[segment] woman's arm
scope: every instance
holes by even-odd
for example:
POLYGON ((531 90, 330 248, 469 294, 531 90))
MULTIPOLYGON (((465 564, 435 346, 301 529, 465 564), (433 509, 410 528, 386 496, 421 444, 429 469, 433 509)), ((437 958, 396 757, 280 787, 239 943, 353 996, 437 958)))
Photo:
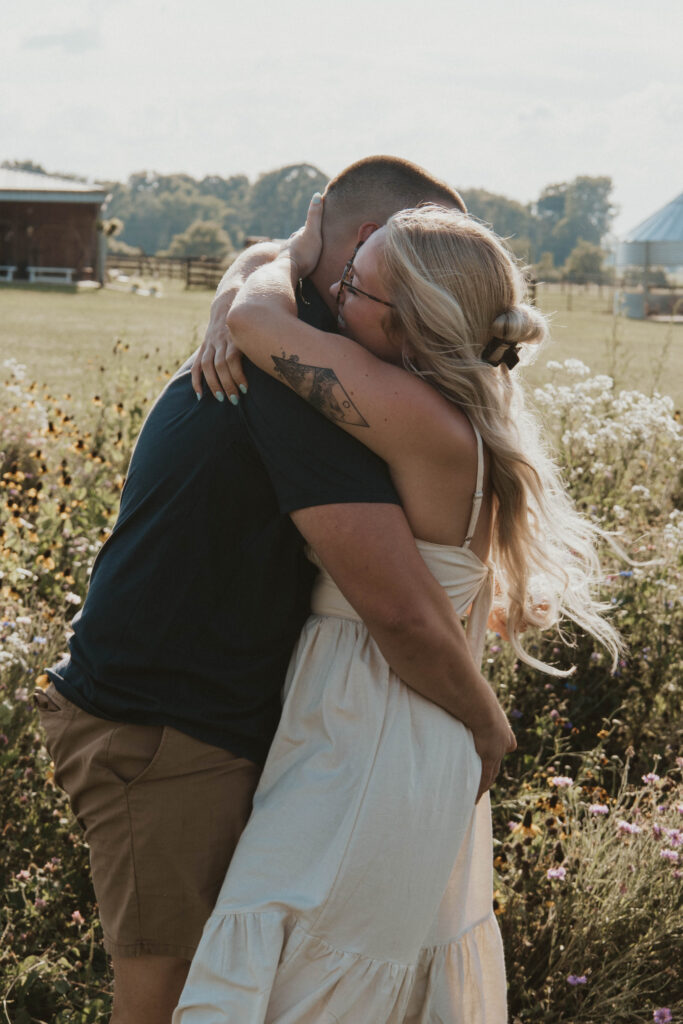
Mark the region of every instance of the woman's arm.
MULTIPOLYGON (((287 248, 271 263, 254 272, 237 295, 226 321, 235 345, 262 369, 285 383, 324 414, 391 464, 398 457, 404 461, 414 455, 420 457, 428 445, 432 457, 438 456, 439 423, 450 434, 452 427, 452 408, 434 389, 403 369, 379 359, 360 345, 343 336, 320 331, 298 320, 295 297, 296 281, 312 268, 298 263, 287 248)), ((313 209, 312 205, 306 229, 308 233, 313 209)))

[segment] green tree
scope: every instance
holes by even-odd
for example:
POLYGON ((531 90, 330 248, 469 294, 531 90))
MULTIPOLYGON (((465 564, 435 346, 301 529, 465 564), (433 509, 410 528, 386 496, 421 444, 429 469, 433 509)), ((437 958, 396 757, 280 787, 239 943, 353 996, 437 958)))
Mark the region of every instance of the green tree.
POLYGON ((491 226, 500 235, 507 240, 510 247, 517 255, 527 258, 532 246, 532 240, 535 235, 534 217, 529 206, 510 199, 506 196, 489 192, 483 189, 472 188, 459 190, 470 213, 491 226))
POLYGON ((605 176, 600 177, 580 176, 571 181, 553 184, 546 187, 537 201, 535 210, 537 219, 539 248, 552 253, 556 265, 563 265, 581 238, 597 246, 608 231, 616 209, 610 202, 612 179, 605 176))
POLYGON ((220 224, 213 221, 207 221, 197 220, 188 227, 186 231, 174 236, 168 249, 157 254, 161 256, 178 257, 199 257, 203 256, 219 259, 223 259, 232 248, 231 240, 220 224))
POLYGON ((565 265, 566 274, 570 280, 580 283, 601 283, 603 279, 603 264, 605 253, 599 246, 580 238, 577 244, 570 254, 565 265))
POLYGON ((125 228, 122 240, 131 245, 138 246, 145 252, 154 252, 169 247, 172 237, 183 232, 195 221, 214 221, 222 225, 226 209, 225 203, 217 196, 202 194, 196 181, 188 174, 159 175, 154 172, 139 172, 130 176, 127 184, 111 187, 112 183, 107 183, 111 196, 106 209, 107 218, 118 217, 124 221, 125 228))
POLYGON ((310 164, 298 164, 287 166, 260 176, 250 190, 248 204, 247 235, 263 235, 276 238, 285 238, 304 224, 310 200, 315 191, 323 191, 328 179, 320 170, 310 164))
POLYGON ((546 251, 541 254, 541 258, 534 265, 534 275, 537 281, 547 282, 559 280, 559 272, 555 267, 553 257, 551 252, 546 251))
POLYGON ((42 165, 38 164, 31 160, 17 161, 19 160, 4 160, 0 165, 2 168, 11 170, 24 171, 45 175, 49 174, 42 165))

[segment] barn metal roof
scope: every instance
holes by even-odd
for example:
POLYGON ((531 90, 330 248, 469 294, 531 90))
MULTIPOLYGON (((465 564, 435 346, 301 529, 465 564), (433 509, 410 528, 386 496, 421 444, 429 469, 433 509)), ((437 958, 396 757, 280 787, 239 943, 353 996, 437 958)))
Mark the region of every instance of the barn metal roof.
POLYGON ((618 248, 617 257, 617 265, 622 266, 631 264, 646 265, 659 265, 673 267, 683 265, 683 192, 681 194, 627 233, 618 248))
POLYGON ((85 183, 38 173, 0 168, 0 201, 16 201, 82 203, 102 203, 106 196, 106 190, 91 182, 85 183))

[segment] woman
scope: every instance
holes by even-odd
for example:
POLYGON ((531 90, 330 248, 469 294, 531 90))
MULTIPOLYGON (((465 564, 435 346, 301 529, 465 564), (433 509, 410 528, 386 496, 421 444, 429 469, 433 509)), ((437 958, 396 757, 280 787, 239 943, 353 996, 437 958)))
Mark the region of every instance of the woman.
MULTIPOLYGON (((174 1020, 175 1024, 218 1022, 435 1022, 499 1024, 506 1019, 504 966, 499 931, 492 911, 490 807, 487 795, 476 803, 481 766, 469 729, 397 681, 354 611, 321 567, 309 620, 292 657, 283 716, 254 801, 254 810, 203 936, 174 1020)), ((510 640, 519 657, 543 670, 560 674, 525 653, 518 638, 525 621, 546 626, 564 613, 617 652, 618 640, 589 591, 597 567, 590 526, 575 513, 543 448, 511 371, 522 347, 543 341, 547 327, 540 313, 522 302, 522 278, 498 238, 465 215, 430 205, 396 215, 355 252, 336 288, 342 336, 319 332, 296 319, 295 282, 314 268, 320 252, 321 202, 313 200, 306 226, 271 264, 253 275, 236 300, 227 322, 237 347, 373 449, 388 463, 421 554, 462 615, 469 611, 468 634, 473 652, 480 660, 493 586, 492 552, 510 640)))

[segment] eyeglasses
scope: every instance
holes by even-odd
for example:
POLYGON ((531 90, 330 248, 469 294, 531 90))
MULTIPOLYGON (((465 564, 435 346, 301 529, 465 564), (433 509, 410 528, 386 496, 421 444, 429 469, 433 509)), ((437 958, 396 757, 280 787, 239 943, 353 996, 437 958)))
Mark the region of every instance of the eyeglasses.
POLYGON ((345 267, 341 277, 337 294, 337 302, 340 302, 344 288, 352 294, 364 296, 373 301, 394 309, 394 304, 373 295, 365 291, 350 283, 353 271, 353 264, 357 254, 363 242, 359 242, 355 247, 352 255, 345 267))

